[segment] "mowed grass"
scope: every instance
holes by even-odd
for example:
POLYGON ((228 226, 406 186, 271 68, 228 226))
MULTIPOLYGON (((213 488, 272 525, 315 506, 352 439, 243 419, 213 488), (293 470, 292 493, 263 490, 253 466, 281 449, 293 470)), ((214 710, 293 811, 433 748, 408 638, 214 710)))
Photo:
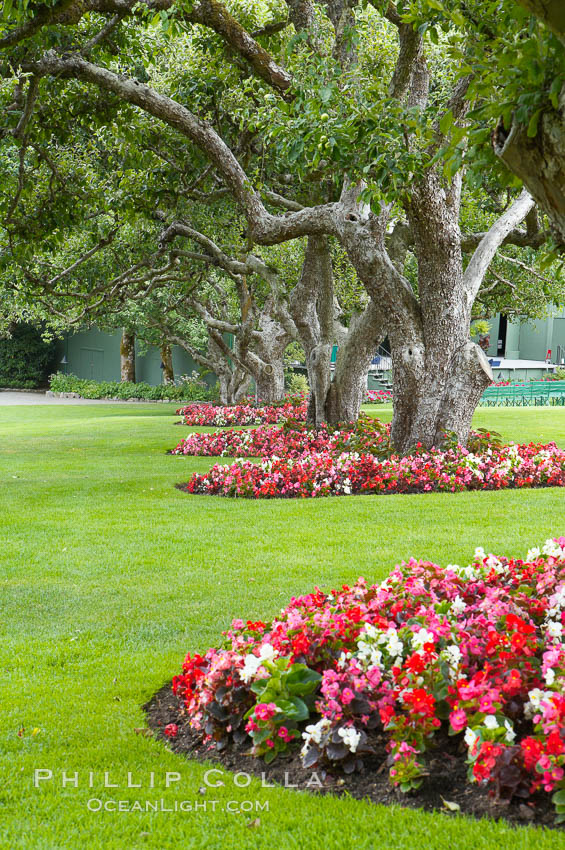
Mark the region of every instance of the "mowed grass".
MULTIPOLYGON (((172 485, 210 467, 211 459, 165 456, 188 429, 175 426, 174 405, 0 407, 0 630, 0 848, 120 848, 347 848, 554 848, 563 847, 564 833, 403 809, 263 787, 254 780, 248 788, 238 788, 229 774, 222 777, 224 785, 201 792, 206 767, 173 755, 158 742, 138 732, 146 726, 141 706, 180 668, 186 651, 205 651, 234 617, 268 618, 293 596, 319 585, 327 589, 361 576, 380 581, 395 563, 414 555, 444 564, 468 562, 478 544, 495 553, 523 556, 529 547, 565 531, 565 492, 559 489, 410 496, 372 496, 296 501, 237 501, 186 495, 172 485), (92 799, 113 806, 112 801, 158 801, 165 810, 184 800, 201 806, 194 812, 89 811, 92 799), (34 769, 51 770, 54 778, 33 787, 34 769)), ((474 424, 500 431, 507 440, 553 440, 565 447, 565 409, 494 409, 479 410, 474 424)), ((370 410, 389 420, 390 407, 370 410)))

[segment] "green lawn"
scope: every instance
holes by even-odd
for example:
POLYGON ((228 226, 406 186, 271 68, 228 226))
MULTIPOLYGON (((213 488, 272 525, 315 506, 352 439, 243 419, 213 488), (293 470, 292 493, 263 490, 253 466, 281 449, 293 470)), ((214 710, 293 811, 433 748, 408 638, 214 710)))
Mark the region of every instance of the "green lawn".
MULTIPOLYGON (((140 706, 180 668, 186 651, 205 650, 234 617, 269 617, 293 595, 319 585, 328 588, 364 575, 371 580, 381 579, 394 564, 413 555, 446 564, 467 562, 478 544, 493 552, 519 556, 551 535, 565 532, 565 494, 559 490, 345 498, 305 501, 235 501, 187 495, 172 488, 192 471, 208 469, 211 461, 164 455, 187 430, 174 425, 173 406, 0 407, 0 596, 2 637, 0 667, 0 848, 76 848, 130 850, 137 848, 345 848, 546 848, 563 847, 564 834, 445 815, 433 815, 262 787, 237 788, 227 774, 224 785, 200 794, 205 768, 171 754, 158 742, 135 732, 146 724, 140 706), (170 809, 177 800, 208 802, 207 812, 90 812, 88 800, 161 800, 170 809), (232 813, 223 810, 228 801, 269 804, 269 811, 232 813), (52 770, 54 779, 33 788, 34 769, 52 770), (79 772, 79 787, 62 786, 60 771, 79 772), (165 771, 178 771, 181 780, 164 789, 165 771), (133 782, 144 782, 143 789, 126 788, 128 770, 133 782), (103 788, 105 770, 118 788, 103 788), (94 771, 93 788, 88 787, 88 771, 94 771), (147 788, 153 770, 155 788, 147 788)), ((507 440, 553 439, 565 447, 565 408, 490 409, 478 411, 475 424, 501 431, 507 440)), ((390 419, 390 408, 372 408, 373 412, 390 419)))

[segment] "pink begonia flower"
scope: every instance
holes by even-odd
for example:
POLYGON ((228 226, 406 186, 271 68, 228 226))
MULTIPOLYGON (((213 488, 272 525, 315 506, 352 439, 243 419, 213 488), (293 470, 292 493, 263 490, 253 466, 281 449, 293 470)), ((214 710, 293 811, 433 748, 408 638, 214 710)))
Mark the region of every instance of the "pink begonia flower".
POLYGON ((457 731, 461 731, 467 726, 468 720, 466 712, 461 709, 450 713, 449 718, 452 728, 457 731))
POLYGON ((258 719, 263 720, 269 720, 277 711, 277 706, 273 703, 259 703, 255 708, 255 714, 258 719))

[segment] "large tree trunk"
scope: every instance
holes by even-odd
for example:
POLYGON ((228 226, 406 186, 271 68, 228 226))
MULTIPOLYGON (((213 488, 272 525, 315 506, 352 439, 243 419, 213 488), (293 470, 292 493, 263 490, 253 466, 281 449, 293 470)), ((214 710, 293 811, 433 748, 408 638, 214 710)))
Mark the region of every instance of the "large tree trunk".
POLYGON ((289 305, 290 312, 296 328, 296 332, 305 352, 310 391, 307 420, 317 426, 325 422, 332 424, 357 420, 367 382, 368 369, 378 347, 385 335, 385 325, 381 311, 370 298, 363 312, 352 317, 348 329, 337 320, 333 273, 329 243, 326 237, 310 236, 308 242, 300 281, 293 292, 289 305), (338 342, 338 352, 333 379, 331 375, 331 357, 334 341, 338 342))
POLYGON ((558 110, 550 108, 541 116, 537 133, 534 138, 528 138, 526 126, 514 122, 509 133, 500 122, 493 137, 494 150, 512 172, 520 178, 548 217, 555 240, 559 249, 565 252, 565 85, 561 90, 558 110))
POLYGON ((334 339, 334 295, 333 272, 328 238, 324 236, 310 236, 308 240, 300 280, 292 292, 289 302, 289 311, 296 329, 296 334, 304 350, 310 390, 309 404, 307 418, 310 423, 318 425, 326 420, 326 400, 329 389, 331 377, 330 369, 332 348, 334 339))
POLYGON ((402 454, 407 453, 419 443, 427 448, 438 447, 444 442, 446 432, 453 432, 461 444, 466 444, 471 426, 473 414, 483 392, 492 381, 492 372, 483 351, 474 343, 468 340, 455 349, 447 335, 444 349, 427 350, 423 345, 413 343, 403 346, 392 346, 394 408, 391 439, 396 450, 402 454))
POLYGON ((242 335, 242 340, 238 342, 238 355, 255 380, 258 399, 268 404, 283 400, 285 395, 284 376, 284 352, 291 338, 288 332, 275 317, 275 301, 271 298, 266 301, 261 311, 257 325, 247 334, 242 335))
POLYGON ((172 355, 172 350, 170 344, 166 342, 163 342, 160 347, 160 352, 162 368, 163 384, 168 385, 174 384, 174 375, 172 355))
POLYGON ((356 421, 359 415, 366 387, 369 367, 376 352, 385 335, 385 323, 382 313, 375 303, 370 299, 363 313, 352 318, 347 334, 340 341, 333 380, 330 385, 326 401, 326 419, 331 424, 348 421, 356 421))
POLYGON ((224 370, 217 370, 221 404, 228 406, 236 405, 249 390, 250 376, 241 370, 236 368, 234 371, 224 370))
POLYGON ((391 435, 392 443, 399 452, 406 453, 419 443, 428 448, 441 445, 446 431, 452 431, 463 445, 467 441, 474 411, 484 390, 493 380, 492 372, 484 352, 468 338, 472 304, 494 254, 509 232, 527 216, 533 205, 531 197, 525 190, 492 226, 480 243, 466 267, 463 266, 459 225, 460 182, 454 182, 446 193, 439 178, 430 171, 413 193, 408 206, 409 219, 414 233, 418 270, 419 305, 411 317, 406 315, 402 324, 395 325, 390 335, 393 366, 394 411, 391 435))
POLYGON ((120 347, 121 375, 121 382, 130 382, 135 383, 135 335, 123 329, 120 347))
POLYGON ((281 359, 266 364, 260 371, 256 380, 257 394, 259 399, 263 402, 269 404, 273 402, 283 400, 285 391, 284 384, 284 366, 281 359))
POLYGON ((331 362, 332 344, 321 342, 306 352, 306 362, 310 391, 307 419, 311 423, 317 426, 327 421, 327 413, 326 404, 331 381, 331 371, 330 366, 331 362))

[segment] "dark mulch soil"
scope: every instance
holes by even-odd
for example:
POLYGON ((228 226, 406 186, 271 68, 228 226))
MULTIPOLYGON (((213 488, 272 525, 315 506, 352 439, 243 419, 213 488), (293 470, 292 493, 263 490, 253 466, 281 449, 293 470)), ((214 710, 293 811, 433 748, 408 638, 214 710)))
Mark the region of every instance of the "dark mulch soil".
POLYGON ((172 693, 171 683, 160 689, 144 707, 151 730, 168 744, 173 751, 191 758, 219 763, 225 769, 234 773, 239 771, 262 778, 267 782, 289 787, 293 785, 309 793, 347 795, 385 805, 392 804, 429 811, 439 810, 448 814, 454 811, 477 818, 486 817, 506 820, 514 824, 531 824, 555 827, 554 811, 548 795, 539 794, 531 798, 527 804, 517 801, 495 801, 485 789, 468 783, 465 759, 460 740, 447 736, 438 742, 438 748, 428 755, 429 774, 419 791, 406 794, 394 790, 389 783, 384 738, 376 734, 371 742, 376 755, 364 758, 364 770, 347 776, 334 768, 325 770, 319 767, 314 769, 323 786, 307 785, 314 770, 302 768, 298 750, 288 758, 279 758, 270 765, 247 755, 248 745, 238 746, 231 744, 220 752, 208 745, 203 745, 200 739, 182 719, 182 701, 172 693), (171 740, 162 733, 168 723, 178 723, 179 729, 177 737, 171 740))

